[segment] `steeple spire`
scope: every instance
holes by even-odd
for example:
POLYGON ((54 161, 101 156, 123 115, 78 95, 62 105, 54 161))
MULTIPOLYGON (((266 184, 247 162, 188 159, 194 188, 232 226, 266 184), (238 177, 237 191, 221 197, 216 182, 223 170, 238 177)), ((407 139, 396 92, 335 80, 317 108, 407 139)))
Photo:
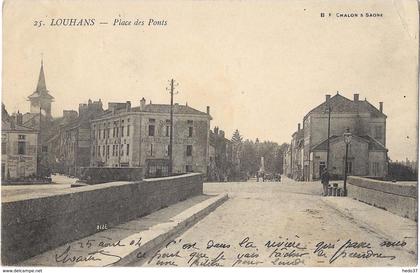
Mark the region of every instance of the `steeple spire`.
POLYGON ((47 92, 45 78, 43 66, 43 57, 41 60, 41 65, 39 77, 38 82, 36 89, 36 93, 37 92, 41 94, 42 93, 47 92))

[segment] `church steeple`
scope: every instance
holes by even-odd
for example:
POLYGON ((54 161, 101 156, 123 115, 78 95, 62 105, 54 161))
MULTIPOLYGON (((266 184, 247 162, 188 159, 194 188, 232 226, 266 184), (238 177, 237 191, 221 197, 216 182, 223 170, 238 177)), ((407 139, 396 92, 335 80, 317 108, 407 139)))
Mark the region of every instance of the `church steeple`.
POLYGON ((41 66, 39 75, 38 82, 36 89, 36 92, 41 93, 48 92, 46 88, 45 76, 43 66, 43 59, 41 59, 41 66))
POLYGON ((46 87, 45 75, 44 70, 43 63, 43 59, 41 59, 41 64, 40 71, 37 84, 36 89, 28 98, 30 102, 31 106, 31 113, 40 113, 40 111, 44 113, 47 117, 51 117, 51 104, 54 98, 54 97, 49 94, 49 92, 46 87))

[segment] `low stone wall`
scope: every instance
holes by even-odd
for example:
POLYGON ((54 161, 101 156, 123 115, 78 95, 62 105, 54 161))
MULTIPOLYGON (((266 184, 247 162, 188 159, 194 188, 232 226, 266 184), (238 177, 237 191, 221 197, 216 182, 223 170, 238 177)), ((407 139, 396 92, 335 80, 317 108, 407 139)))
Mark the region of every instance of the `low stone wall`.
POLYGON ((349 176, 347 182, 348 182, 347 189, 349 198, 350 197, 371 205, 384 209, 390 212, 409 219, 417 221, 417 187, 410 185, 405 185, 389 182, 380 181, 366 178, 349 176))
POLYGON ((143 169, 140 167, 85 167, 80 169, 81 174, 80 176, 82 180, 89 184, 95 184, 114 181, 141 181, 143 178, 143 169))
POLYGON ((87 236, 96 233, 98 225, 105 225, 109 228, 145 215, 172 204, 203 193, 203 183, 201 174, 192 173, 174 177, 147 179, 140 182, 113 182, 76 188, 71 188, 58 195, 27 199, 10 202, 2 202, 2 230, 1 245, 2 265, 12 265, 18 262, 64 244, 87 236))

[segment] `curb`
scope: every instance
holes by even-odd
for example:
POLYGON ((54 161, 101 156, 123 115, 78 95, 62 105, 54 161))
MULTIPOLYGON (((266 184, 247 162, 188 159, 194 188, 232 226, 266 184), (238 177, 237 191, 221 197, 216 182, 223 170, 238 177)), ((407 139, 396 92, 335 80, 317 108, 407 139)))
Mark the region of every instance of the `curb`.
POLYGON ((186 229, 192 226, 229 199, 227 194, 220 194, 191 207, 170 219, 167 222, 154 225, 148 229, 131 235, 121 240, 120 243, 126 246, 117 248, 113 247, 106 247, 99 250, 96 252, 100 255, 100 261, 92 261, 80 262, 75 266, 93 266, 97 267, 110 266, 126 266, 136 261, 140 260, 142 255, 154 249, 172 237, 180 233, 186 229))

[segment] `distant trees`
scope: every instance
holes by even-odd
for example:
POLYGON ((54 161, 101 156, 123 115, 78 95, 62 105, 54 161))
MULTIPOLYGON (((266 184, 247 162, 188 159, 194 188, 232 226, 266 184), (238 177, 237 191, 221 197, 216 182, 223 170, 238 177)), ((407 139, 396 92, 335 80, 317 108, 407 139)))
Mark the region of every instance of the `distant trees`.
POLYGON ((240 134, 239 130, 235 130, 232 137, 233 155, 237 157, 237 169, 234 173, 236 177, 242 178, 248 176, 254 176, 260 168, 261 161, 261 157, 264 157, 265 172, 269 173, 283 173, 283 156, 288 147, 288 143, 279 144, 272 141, 265 141, 261 142, 258 138, 254 141, 247 139, 244 140, 242 135, 240 134))
POLYGON ((417 171, 408 166, 406 166, 400 163, 393 162, 389 162, 389 164, 388 175, 387 180, 408 181, 417 181, 418 176, 417 171))

